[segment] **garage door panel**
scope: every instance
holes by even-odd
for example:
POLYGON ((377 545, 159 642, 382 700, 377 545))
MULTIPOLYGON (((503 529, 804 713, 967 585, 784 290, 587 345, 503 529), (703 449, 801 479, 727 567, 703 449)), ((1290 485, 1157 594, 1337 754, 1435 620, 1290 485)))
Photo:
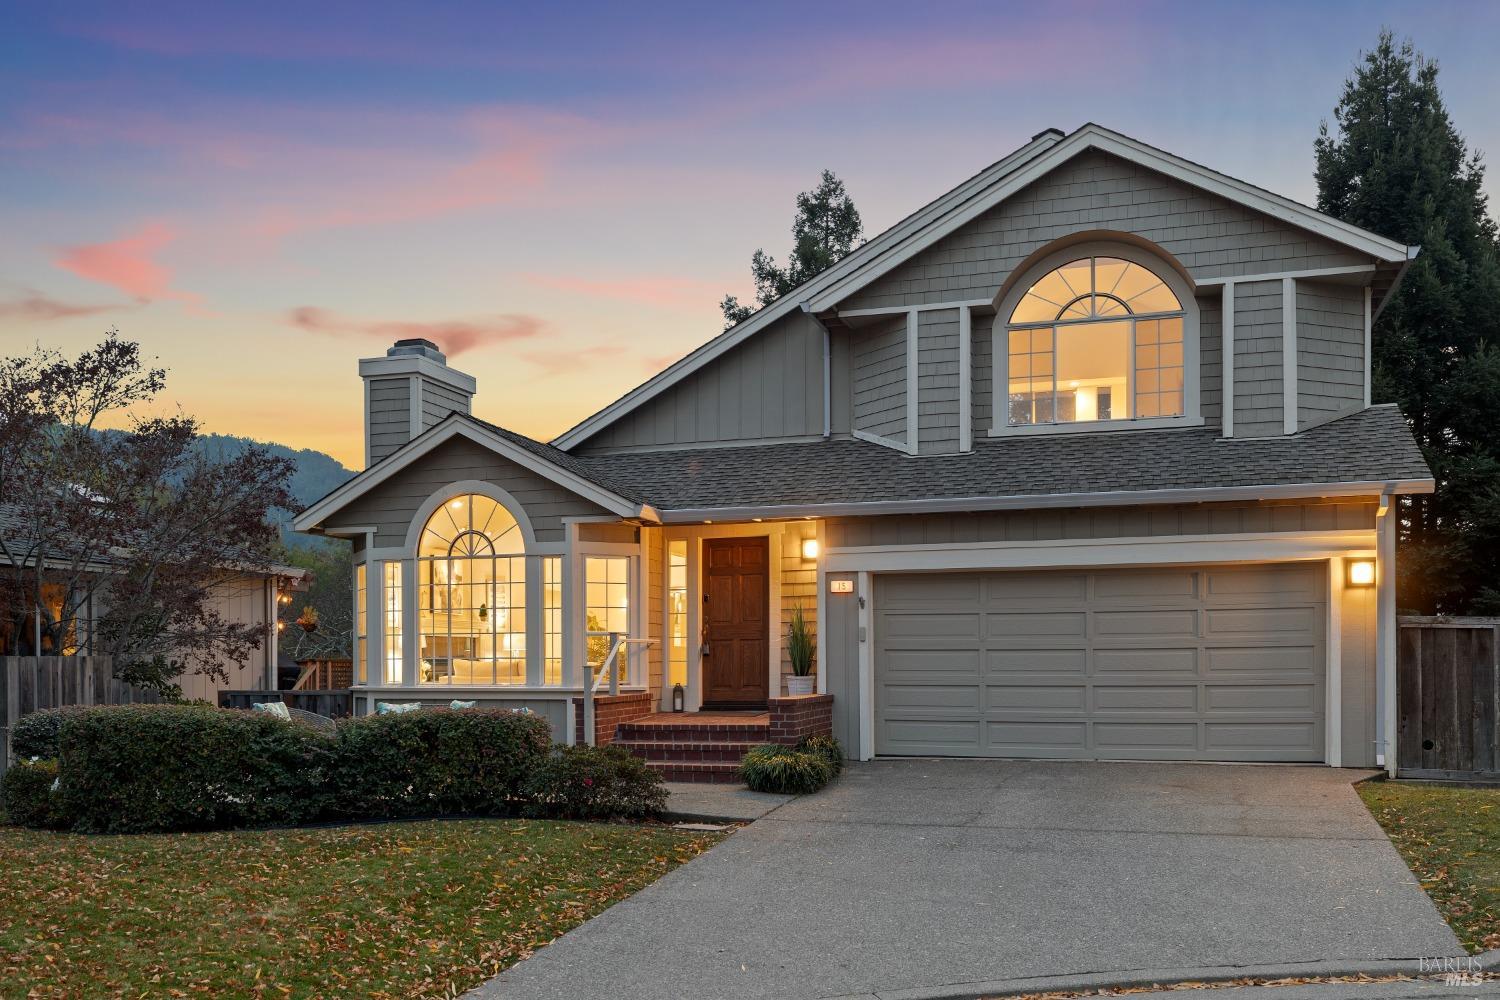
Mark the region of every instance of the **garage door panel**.
POLYGON ((1317 684, 1309 683, 1264 683, 1231 685, 1211 684, 1205 686, 1205 711, 1209 714, 1246 712, 1258 714, 1311 712, 1319 708, 1318 689, 1317 684))
POLYGON ((1002 722, 986 722, 985 727, 986 743, 993 750, 1007 750, 1013 754, 1029 749, 1033 750, 1086 749, 1086 723, 1041 720, 1027 721, 1018 720, 1002 722))
POLYGON ((876 753, 1098 759, 1315 761, 1323 758, 1325 575, 1310 565, 1075 572, 1032 571, 875 577, 876 753))
POLYGON ((1036 649, 1032 648, 992 649, 985 651, 984 666, 991 673, 1031 673, 1047 675, 1085 674, 1088 664, 1088 650, 1083 648, 1036 649))
POLYGON ((1195 610, 1179 610, 1155 609, 1151 610, 1130 610, 1096 611, 1093 616, 1094 634, 1099 637, 1122 636, 1150 636, 1156 639, 1167 637, 1191 638, 1197 635, 1199 613, 1195 610))
POLYGON ((1087 709, 1087 689, 1085 685, 1034 684, 1028 685, 991 685, 984 686, 984 708, 988 711, 994 710, 1047 711, 1069 711, 1081 714, 1087 709))
POLYGON ((987 613, 984 620, 986 638, 1081 637, 1086 636, 1087 616, 1083 611, 1067 612, 1027 611, 1023 612, 987 613))
POLYGON ((1128 756, 1131 750, 1194 750, 1198 744, 1198 723, 1123 722, 1099 722, 1094 724, 1094 749, 1106 755, 1128 756))
POLYGON ((1093 707, 1096 713, 1111 713, 1149 711, 1192 714, 1198 711, 1199 685, 1101 685, 1093 687, 1093 707))
POLYGON ((1097 648, 1093 650, 1093 660, 1095 671, 1102 674, 1119 673, 1140 673, 1161 674, 1168 673, 1196 675, 1198 671, 1199 651, 1196 646, 1185 648, 1167 648, 1151 646, 1136 648, 1097 648))
POLYGON ((1199 573, 1192 570, 1171 569, 1156 571, 1138 570, 1100 573, 1095 576, 1093 595, 1094 600, 1130 603, 1160 601, 1164 599, 1191 599, 1197 597, 1199 573))

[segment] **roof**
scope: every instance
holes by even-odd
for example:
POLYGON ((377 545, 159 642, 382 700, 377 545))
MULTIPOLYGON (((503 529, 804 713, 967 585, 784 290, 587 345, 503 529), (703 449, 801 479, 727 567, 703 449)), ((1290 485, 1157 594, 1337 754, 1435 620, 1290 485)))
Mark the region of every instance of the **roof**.
POLYGON ((1003 437, 978 440, 969 454, 911 457, 874 443, 841 439, 784 444, 607 454, 579 459, 591 474, 631 482, 666 520, 702 519, 754 511, 759 517, 871 512, 887 509, 982 509, 1112 503, 1170 502, 1174 499, 1334 495, 1379 492, 1393 484, 1401 492, 1430 492, 1432 477, 1398 408, 1381 404, 1290 436, 1224 440, 1213 427, 1003 437))
POLYGON ((996 206, 1045 174, 1087 150, 1101 150, 1188 183, 1354 249, 1393 266, 1404 266, 1418 249, 1378 235, 1271 192, 1148 145, 1094 123, 1087 123, 1067 136, 1050 129, 854 250, 836 265, 756 312, 554 439, 557 447, 570 450, 782 317, 800 308, 816 313, 836 305, 877 278, 996 206))

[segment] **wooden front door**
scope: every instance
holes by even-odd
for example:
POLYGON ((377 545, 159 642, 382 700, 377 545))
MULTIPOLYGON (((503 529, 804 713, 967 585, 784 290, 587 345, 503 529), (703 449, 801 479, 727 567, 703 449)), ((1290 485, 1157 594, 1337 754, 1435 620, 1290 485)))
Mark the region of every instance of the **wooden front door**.
POLYGON ((768 619, 769 603, 769 545, 766 537, 706 539, 704 543, 703 598, 706 651, 703 657, 703 705, 707 708, 763 708, 767 705, 769 661, 768 619))

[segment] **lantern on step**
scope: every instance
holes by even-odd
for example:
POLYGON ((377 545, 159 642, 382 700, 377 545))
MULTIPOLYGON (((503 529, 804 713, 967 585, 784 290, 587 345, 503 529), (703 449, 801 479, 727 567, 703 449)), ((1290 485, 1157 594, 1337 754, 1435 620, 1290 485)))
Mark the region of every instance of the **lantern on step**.
POLYGON ((674 685, 672 692, 672 711, 675 713, 681 713, 685 711, 685 692, 682 684, 679 683, 674 685))

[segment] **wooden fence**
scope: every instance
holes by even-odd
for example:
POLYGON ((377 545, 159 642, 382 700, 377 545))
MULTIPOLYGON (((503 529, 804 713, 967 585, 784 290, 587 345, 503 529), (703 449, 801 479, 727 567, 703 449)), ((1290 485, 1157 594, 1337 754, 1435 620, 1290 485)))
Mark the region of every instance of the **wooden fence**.
POLYGON ((299 690, 328 690, 352 687, 353 681, 353 665, 351 659, 320 659, 316 660, 298 661, 301 672, 293 688, 299 690))
POLYGON ((1500 669, 1496 669, 1500 618, 1451 618, 1403 617, 1399 619, 1398 657, 1397 736, 1398 775, 1407 777, 1467 780, 1500 780, 1500 727, 1500 669))
POLYGON ((103 656, 84 657, 0 657, 0 766, 0 773, 9 767, 11 728, 21 717, 40 710, 77 705, 116 705, 140 703, 159 703, 165 699, 153 689, 138 687, 121 682, 114 677, 112 658, 103 656))
POLYGON ((352 692, 348 689, 304 690, 223 690, 218 693, 218 704, 220 708, 248 709, 254 704, 280 701, 288 706, 332 718, 342 718, 352 715, 352 692))

